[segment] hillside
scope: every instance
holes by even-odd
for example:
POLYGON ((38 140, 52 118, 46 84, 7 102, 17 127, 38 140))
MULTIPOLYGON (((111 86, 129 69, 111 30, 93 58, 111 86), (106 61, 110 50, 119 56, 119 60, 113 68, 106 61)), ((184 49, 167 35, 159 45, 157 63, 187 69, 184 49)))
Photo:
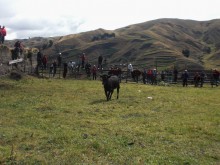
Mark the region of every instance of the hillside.
MULTIPOLYGON (((174 66, 174 65, 181 69, 186 67, 189 69, 202 69, 219 68, 220 58, 219 54, 220 52, 220 20, 202 21, 185 20, 175 19, 160 19, 132 25, 111 31, 100 29, 77 34, 72 34, 65 36, 46 38, 33 38, 21 41, 27 47, 33 47, 44 48, 43 53, 48 55, 50 59, 56 58, 56 56, 60 51, 63 55, 63 58, 67 61, 72 60, 76 61, 79 60, 79 55, 83 52, 85 52, 90 62, 96 64, 98 55, 102 55, 106 59, 108 64, 117 64, 131 62, 139 68, 146 67, 148 68, 155 67, 169 68, 174 66), (183 50, 187 50, 189 54, 182 54, 183 50)), ((8 41, 5 43, 12 46, 14 41, 8 41)))

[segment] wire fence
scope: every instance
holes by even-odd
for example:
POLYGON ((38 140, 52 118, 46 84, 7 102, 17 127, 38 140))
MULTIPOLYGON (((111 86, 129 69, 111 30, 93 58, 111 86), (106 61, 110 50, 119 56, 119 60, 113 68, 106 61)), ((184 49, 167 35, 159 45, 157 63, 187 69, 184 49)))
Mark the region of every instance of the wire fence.
MULTIPOLYGON (((59 66, 55 69, 48 66, 44 68, 42 65, 37 67, 36 63, 31 63, 27 61, 23 61, 25 62, 14 64, 9 67, 11 72, 15 69, 19 70, 24 73, 27 74, 35 75, 42 78, 63 78, 84 79, 92 79, 92 73, 88 74, 85 69, 86 68, 78 67, 80 68, 70 70, 70 69, 65 70, 64 65, 59 66)), ((143 76, 143 70, 139 70, 142 72, 137 78, 138 79, 134 79, 129 71, 128 72, 127 64, 105 64, 103 68, 97 70, 97 77, 102 74, 108 74, 111 70, 112 67, 121 69, 121 72, 119 76, 121 80, 121 82, 141 82, 145 83, 152 84, 152 82, 148 77, 144 78, 143 76)), ((184 70, 179 70, 177 75, 174 74, 173 70, 163 70, 163 73, 160 69, 160 71, 157 71, 156 78, 156 83, 165 82, 165 83, 174 84, 182 83, 182 77, 181 77, 184 70)), ((212 82, 214 82, 212 70, 188 70, 189 77, 188 82, 191 84, 195 83, 194 82, 194 75, 197 73, 202 73, 202 71, 205 75, 204 83, 206 83, 215 84, 212 82)), ((141 65, 134 65, 136 69, 137 68, 143 68, 143 64, 141 65)), ((216 83, 217 85, 219 82, 219 77, 216 83)))

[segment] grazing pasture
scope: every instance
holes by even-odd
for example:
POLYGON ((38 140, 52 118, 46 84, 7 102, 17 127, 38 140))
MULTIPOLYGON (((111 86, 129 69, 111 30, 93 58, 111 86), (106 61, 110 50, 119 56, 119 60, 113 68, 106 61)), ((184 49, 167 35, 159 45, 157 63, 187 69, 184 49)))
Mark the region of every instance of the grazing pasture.
POLYGON ((25 77, 18 81, 2 78, 0 80, 0 164, 133 164, 220 164, 220 104, 219 100, 220 92, 220 87, 212 88, 205 84, 204 88, 195 88, 192 86, 185 88, 176 85, 166 86, 155 86, 132 83, 120 83, 120 98, 116 99, 114 92, 112 100, 107 102, 101 81, 78 80, 62 79, 38 79, 30 77, 25 77))

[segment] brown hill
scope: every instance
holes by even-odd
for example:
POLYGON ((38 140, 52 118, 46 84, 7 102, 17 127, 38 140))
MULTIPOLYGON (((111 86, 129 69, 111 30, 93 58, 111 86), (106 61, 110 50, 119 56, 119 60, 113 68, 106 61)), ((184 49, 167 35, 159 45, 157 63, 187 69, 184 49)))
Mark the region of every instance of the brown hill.
MULTIPOLYGON (((85 52, 90 62, 96 64, 98 56, 101 55, 106 59, 108 64, 117 64, 131 62, 139 68, 144 67, 148 68, 153 67, 169 68, 175 65, 179 68, 198 69, 204 68, 208 69, 213 68, 219 68, 220 60, 220 20, 202 21, 185 20, 175 19, 160 19, 132 25, 111 31, 102 29, 64 36, 48 38, 33 38, 21 41, 27 47, 32 47, 43 48, 43 53, 48 55, 51 60, 56 57, 59 52, 61 52, 65 61, 73 60, 77 62, 82 52, 85 52)), ((14 41, 7 41, 6 44, 12 46, 14 41)))

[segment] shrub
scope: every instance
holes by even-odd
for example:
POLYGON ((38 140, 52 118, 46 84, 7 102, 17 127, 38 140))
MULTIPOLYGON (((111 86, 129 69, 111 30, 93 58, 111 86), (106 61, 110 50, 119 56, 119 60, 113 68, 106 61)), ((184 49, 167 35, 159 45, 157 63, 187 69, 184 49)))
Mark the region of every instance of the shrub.
POLYGON ((182 52, 183 55, 188 58, 190 54, 190 50, 186 49, 183 49, 182 52))

